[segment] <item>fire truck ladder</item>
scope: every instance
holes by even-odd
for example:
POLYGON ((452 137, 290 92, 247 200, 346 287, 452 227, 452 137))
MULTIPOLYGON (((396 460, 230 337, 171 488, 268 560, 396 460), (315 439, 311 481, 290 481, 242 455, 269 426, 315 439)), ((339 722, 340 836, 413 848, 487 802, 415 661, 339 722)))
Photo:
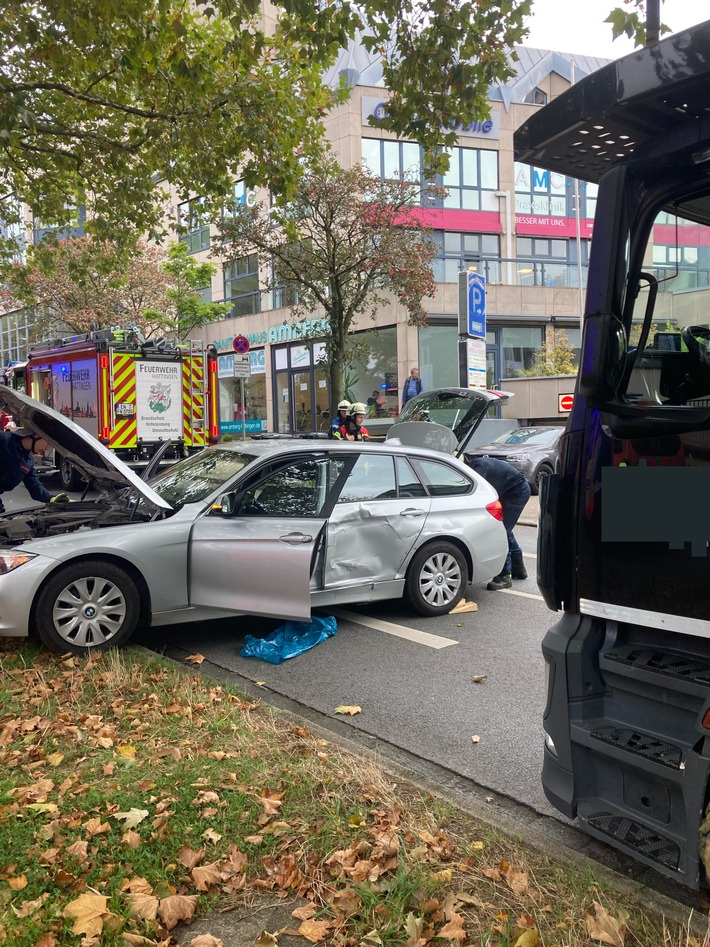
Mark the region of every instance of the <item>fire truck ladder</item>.
POLYGON ((190 430, 193 434, 193 443, 195 430, 200 430, 202 434, 202 442, 207 445, 207 414, 208 408, 207 393, 208 377, 206 359, 203 359, 203 368, 200 386, 195 387, 194 357, 204 355, 204 348, 201 341, 189 340, 190 347, 188 352, 190 385, 189 392, 189 412, 190 430), (196 395, 201 396, 202 408, 200 417, 195 413, 196 395))

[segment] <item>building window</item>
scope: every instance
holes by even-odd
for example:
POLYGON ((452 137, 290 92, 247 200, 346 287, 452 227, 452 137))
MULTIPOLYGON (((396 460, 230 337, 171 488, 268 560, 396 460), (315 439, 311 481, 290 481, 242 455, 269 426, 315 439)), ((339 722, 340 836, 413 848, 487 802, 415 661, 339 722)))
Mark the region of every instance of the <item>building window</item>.
POLYGON ((178 227, 180 232, 179 241, 187 244, 190 254, 210 248, 210 227, 205 212, 202 198, 178 204, 178 227))
POLYGON ((231 203, 225 207, 225 215, 235 215, 240 209, 254 207, 256 203, 256 192, 248 188, 244 181, 238 181, 233 186, 231 203))
POLYGON ((568 180, 564 175, 544 169, 537 168, 517 162, 514 166, 515 182, 515 214, 543 216, 564 217, 573 216, 571 202, 572 188, 567 186, 568 180), (568 194, 571 206, 568 209, 568 194))
POLYGON ((530 368, 533 364, 535 352, 541 348, 543 340, 543 327, 502 327, 501 331, 501 342, 503 378, 510 378, 518 376, 521 371, 530 368))
POLYGON ((501 283, 500 250, 499 236, 494 234, 477 234, 454 232, 435 231, 432 237, 438 248, 437 256, 433 264, 434 279, 438 282, 457 283, 458 273, 472 267, 483 275, 488 283, 501 283))
POLYGON ((224 272, 225 301, 232 303, 232 318, 260 312, 260 297, 257 254, 250 254, 225 265, 224 272))
POLYGON ((458 327, 454 325, 437 325, 431 323, 419 330, 419 364, 421 378, 425 389, 459 386, 458 341, 458 327))
POLYGON ((448 193, 443 200, 443 206, 447 208, 470 210, 498 211, 498 203, 494 193, 499 188, 498 167, 498 152, 489 150, 454 147, 449 151, 450 159, 449 170, 435 182, 447 189, 448 193))
MULTIPOLYGON (((563 239, 552 239, 540 237, 517 237, 517 258, 516 265, 518 285, 529 285, 567 287, 578 286, 578 270, 576 256, 576 241, 563 239)), ((582 282, 585 286, 590 241, 585 239, 581 241, 582 259, 582 282)))
POLYGON ((70 237, 81 237, 85 235, 86 209, 84 205, 76 206, 72 204, 65 204, 65 208, 73 213, 74 219, 69 225, 59 226, 44 222, 35 216, 33 223, 33 242, 38 245, 46 235, 51 234, 60 240, 70 237))
POLYGON ((543 106, 547 104, 548 100, 548 94, 541 89, 536 87, 524 98, 523 103, 543 106))
MULTIPOLYGON (((427 206, 440 206, 456 209, 498 211, 498 205, 495 193, 499 186, 498 165, 498 155, 496 151, 472 148, 453 147, 449 152, 450 164, 447 175, 439 176, 432 182, 449 190, 446 198, 432 198, 425 187, 422 192, 422 205, 427 206)), ((409 142, 378 140, 363 138, 361 144, 363 166, 374 176, 383 180, 398 179, 420 181, 422 177, 422 153, 419 145, 409 142)))

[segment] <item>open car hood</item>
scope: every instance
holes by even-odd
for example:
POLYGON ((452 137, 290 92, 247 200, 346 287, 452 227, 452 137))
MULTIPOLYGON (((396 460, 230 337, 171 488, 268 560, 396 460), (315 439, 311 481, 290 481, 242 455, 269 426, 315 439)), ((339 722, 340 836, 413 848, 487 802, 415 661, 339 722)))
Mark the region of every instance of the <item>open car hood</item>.
POLYGON ((423 392, 410 400, 401 411, 396 424, 391 427, 387 436, 387 441, 395 439, 408 446, 427 447, 451 454, 462 455, 476 430, 492 405, 506 402, 514 395, 510 392, 482 389, 441 388, 423 392))
POLYGON ((18 427, 27 427, 43 438, 64 457, 68 458, 80 473, 104 490, 119 487, 130 487, 155 508, 169 510, 171 506, 113 453, 90 434, 55 410, 36 401, 22 393, 0 384, 0 408, 4 408, 11 414, 18 427))

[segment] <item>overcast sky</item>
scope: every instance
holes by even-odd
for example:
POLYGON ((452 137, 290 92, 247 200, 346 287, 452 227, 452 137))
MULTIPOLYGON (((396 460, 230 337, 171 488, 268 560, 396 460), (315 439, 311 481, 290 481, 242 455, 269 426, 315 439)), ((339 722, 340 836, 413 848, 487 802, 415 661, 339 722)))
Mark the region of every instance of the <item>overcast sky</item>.
MULTIPOLYGON (((530 33, 523 42, 526 46, 614 59, 633 51, 633 43, 624 37, 612 42, 611 24, 603 23, 613 8, 623 6, 622 0, 533 0, 532 14, 528 22, 530 33)), ((661 5, 661 22, 669 26, 674 33, 710 18, 710 5, 707 0, 665 0, 661 5)))

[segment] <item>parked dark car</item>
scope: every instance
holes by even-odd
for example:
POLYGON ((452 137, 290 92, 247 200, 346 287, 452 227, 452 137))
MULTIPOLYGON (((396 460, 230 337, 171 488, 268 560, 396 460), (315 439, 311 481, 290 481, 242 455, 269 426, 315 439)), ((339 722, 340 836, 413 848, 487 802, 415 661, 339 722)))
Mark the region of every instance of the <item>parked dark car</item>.
POLYGON ((530 486, 532 494, 537 494, 541 480, 556 470, 559 447, 559 441, 564 429, 558 426, 529 426, 517 428, 498 437, 486 445, 480 445, 467 451, 468 454, 493 456, 509 462, 524 475, 530 486))

